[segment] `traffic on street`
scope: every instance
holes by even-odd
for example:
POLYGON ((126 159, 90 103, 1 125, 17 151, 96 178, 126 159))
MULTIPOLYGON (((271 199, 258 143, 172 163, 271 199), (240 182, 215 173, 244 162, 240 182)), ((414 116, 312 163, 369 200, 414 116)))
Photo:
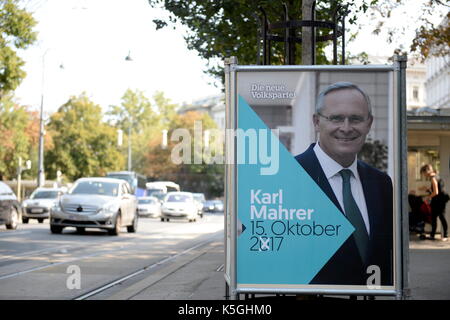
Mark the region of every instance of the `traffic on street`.
POLYGON ((95 229, 86 229, 82 231, 74 227, 67 227, 59 234, 52 233, 48 223, 41 223, 31 219, 28 224, 20 224, 15 231, 0 227, 0 296, 0 300, 45 299, 57 300, 62 299, 92 299, 108 290, 118 290, 116 284, 122 284, 125 280, 132 281, 133 277, 145 276, 162 269, 168 268, 182 257, 215 241, 223 239, 223 212, 207 213, 195 223, 190 223, 186 220, 177 220, 163 223, 159 218, 140 218, 136 233, 126 233, 123 227, 118 237, 111 237, 107 230, 95 229))

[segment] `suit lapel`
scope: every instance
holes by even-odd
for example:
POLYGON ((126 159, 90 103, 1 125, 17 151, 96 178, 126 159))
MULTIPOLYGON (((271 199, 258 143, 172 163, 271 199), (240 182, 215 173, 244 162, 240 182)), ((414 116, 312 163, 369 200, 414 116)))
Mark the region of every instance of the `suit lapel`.
POLYGON ((343 214, 343 210, 340 205, 330 185, 322 168, 321 167, 313 149, 315 144, 312 144, 305 152, 302 157, 297 158, 297 160, 302 166, 305 170, 316 183, 341 212, 343 214))

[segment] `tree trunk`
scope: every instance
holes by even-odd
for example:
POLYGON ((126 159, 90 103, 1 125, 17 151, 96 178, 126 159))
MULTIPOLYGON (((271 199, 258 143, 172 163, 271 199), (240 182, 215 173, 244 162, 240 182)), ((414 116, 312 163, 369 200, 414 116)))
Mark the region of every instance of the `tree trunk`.
MULTIPOLYGON (((312 27, 302 27, 302 56, 301 65, 312 65, 314 61, 315 50, 314 45, 312 39, 312 27)), ((304 21, 308 20, 312 20, 313 16, 312 15, 312 7, 315 0, 302 0, 302 20, 304 21)))

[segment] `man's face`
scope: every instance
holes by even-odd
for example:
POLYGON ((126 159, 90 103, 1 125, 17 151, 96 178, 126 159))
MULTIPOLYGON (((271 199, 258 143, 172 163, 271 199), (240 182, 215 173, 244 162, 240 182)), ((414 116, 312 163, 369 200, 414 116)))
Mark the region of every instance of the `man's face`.
POLYGON ((354 160, 356 155, 361 149, 370 130, 373 119, 369 112, 368 106, 363 96, 359 91, 349 88, 332 91, 325 96, 325 107, 319 112, 322 116, 315 114, 313 118, 315 129, 319 134, 319 142, 322 149, 332 158, 343 166, 348 167, 354 160), (345 119, 340 122, 335 119, 345 119), (360 120, 364 119, 364 121, 357 121, 360 120))

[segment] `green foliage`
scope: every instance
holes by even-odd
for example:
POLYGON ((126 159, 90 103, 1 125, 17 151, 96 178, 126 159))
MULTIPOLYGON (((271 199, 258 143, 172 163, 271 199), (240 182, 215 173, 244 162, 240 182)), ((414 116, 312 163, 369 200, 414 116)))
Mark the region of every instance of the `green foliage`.
POLYGON ((24 49, 36 41, 36 33, 32 31, 36 23, 31 14, 24 9, 20 8, 18 0, 0 0, 0 95, 3 95, 11 91, 15 90, 26 75, 22 68, 25 62, 16 54, 16 49, 24 49))
MULTIPOLYGON (((276 1, 262 0, 258 1, 250 0, 209 0, 189 1, 167 0, 149 0, 149 4, 154 7, 161 7, 168 10, 171 14, 168 20, 156 19, 154 21, 157 30, 179 22, 188 27, 189 31, 185 38, 189 49, 196 50, 202 58, 208 59, 211 63, 207 72, 218 77, 222 77, 223 71, 222 67, 211 62, 215 60, 223 61, 225 57, 236 56, 240 64, 244 65, 251 64, 256 64, 256 60, 258 47, 257 40, 260 24, 261 15, 259 7, 263 7, 267 14, 268 20, 272 23, 282 20, 283 10, 283 3, 288 4, 290 19, 302 20, 301 1, 290 0, 276 1)), ((362 6, 357 6, 351 1, 332 1, 318 0, 316 8, 316 20, 332 21, 331 15, 338 3, 352 12, 349 14, 350 23, 355 23, 357 14, 362 11, 366 11, 369 5, 375 1, 362 1, 362 6)), ((273 43, 272 55, 273 59, 272 64, 283 64, 283 57, 284 47, 283 43, 273 43)), ((323 50, 327 43, 317 43, 317 57, 318 64, 328 64, 323 50)), ((301 45, 297 46, 296 64, 301 64, 301 45)), ((318 30, 318 34, 330 34, 331 30, 318 30)), ((283 36, 283 29, 278 34, 283 36)))
MULTIPOLYGON (((207 160, 203 158, 203 154, 198 154, 195 145, 203 144, 204 134, 206 130, 212 130, 216 129, 216 125, 208 114, 194 111, 191 111, 184 114, 171 113, 171 117, 166 119, 164 128, 168 130, 168 146, 165 150, 161 148, 162 136, 160 132, 152 138, 149 144, 146 155, 146 164, 144 173, 152 180, 169 180, 178 182, 183 190, 187 190, 195 192, 202 192, 210 196, 223 196, 224 168, 223 164, 207 164, 204 162, 197 164, 193 163, 195 158, 207 160), (186 129, 191 139, 189 147, 191 156, 190 163, 175 164, 172 160, 172 155, 174 148, 186 142, 184 138, 179 141, 171 141, 172 135, 176 129, 186 129), (194 128, 201 129, 201 141, 196 141, 194 128)), ((222 150, 220 145, 217 149, 213 144, 221 142, 211 139, 210 146, 211 150, 222 150)), ((172 107, 169 103, 169 109, 172 110, 172 107)))
POLYGON ((27 133, 27 129, 30 124, 31 120, 30 114, 25 107, 19 106, 14 103, 11 95, 5 95, 0 97, 0 175, 5 179, 11 179, 16 177, 19 157, 22 157, 23 160, 28 160, 30 147, 32 144, 32 139, 27 133))
POLYGON ((439 25, 435 26, 427 21, 421 26, 416 30, 416 35, 412 43, 410 48, 412 52, 418 52, 423 59, 429 56, 448 56, 450 53, 450 12, 448 12, 445 21, 439 25))
POLYGON ((388 149, 386 145, 382 143, 378 140, 373 141, 369 138, 365 143, 362 148, 358 156, 359 159, 378 169, 382 171, 387 171, 387 157, 388 149))
POLYGON ((117 137, 115 128, 103 122, 101 108, 83 94, 77 97, 73 97, 65 104, 58 109, 58 111, 51 116, 47 129, 53 135, 54 148, 45 153, 45 169, 47 174, 47 178, 52 179, 56 177, 57 170, 61 170, 63 174, 70 180, 74 180, 86 176, 103 176, 109 171, 122 170, 124 163, 124 158, 119 151, 117 147, 117 137))
POLYGON ((371 6, 371 18, 376 24, 372 32, 374 35, 385 35, 387 43, 398 43, 396 48, 393 53, 396 54, 407 54, 412 53, 423 60, 430 56, 446 56, 450 54, 450 24, 449 20, 450 16, 449 10, 450 6, 448 1, 436 0, 415 0, 414 3, 419 5, 420 9, 412 14, 407 14, 407 8, 414 1, 402 0, 379 0, 371 6), (404 43, 404 37, 407 30, 415 31, 415 35, 410 44, 404 43), (393 18, 395 13, 400 14, 400 18, 409 23, 389 23, 398 20, 399 17, 393 18), (440 24, 436 25, 436 18, 440 19, 440 24))
POLYGON ((127 131, 130 125, 131 125, 133 132, 142 132, 147 127, 154 126, 158 120, 149 100, 140 90, 133 91, 128 89, 122 97, 122 102, 120 106, 110 106, 109 111, 105 114, 112 117, 112 121, 117 128, 127 131))
POLYGON ((132 155, 132 167, 134 171, 141 172, 145 169, 145 151, 147 150, 149 141, 153 135, 160 133, 160 121, 161 117, 157 114, 148 98, 139 90, 133 91, 128 89, 122 97, 122 102, 120 106, 110 106, 109 110, 106 114, 112 118, 111 123, 118 129, 123 130, 124 142, 121 149, 122 154, 127 155, 128 145, 131 138, 132 155), (131 132, 131 137, 129 135, 131 132))

